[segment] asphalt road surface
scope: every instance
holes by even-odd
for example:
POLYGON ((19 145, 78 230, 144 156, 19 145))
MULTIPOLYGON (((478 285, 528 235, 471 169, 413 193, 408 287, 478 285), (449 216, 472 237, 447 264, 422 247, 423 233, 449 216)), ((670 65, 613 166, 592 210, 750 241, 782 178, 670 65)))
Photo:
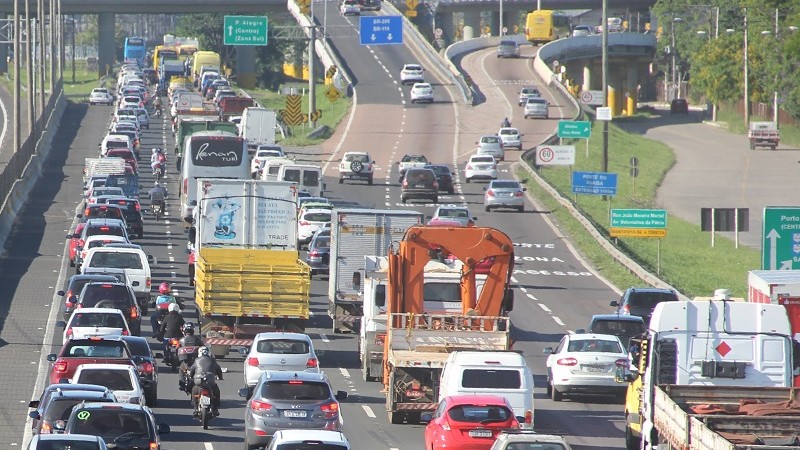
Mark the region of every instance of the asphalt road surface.
MULTIPOLYGON (((479 134, 496 132, 502 116, 508 115, 524 134, 526 147, 536 145, 536 137, 549 134, 555 126, 554 120, 522 120, 515 99, 520 84, 532 81, 531 58, 498 61, 490 49, 465 56, 462 64, 480 84, 489 101, 473 108, 454 104, 454 88, 428 70, 427 81, 433 82, 437 100, 431 105, 408 105, 408 87, 399 86, 400 67, 409 61, 432 65, 405 46, 361 47, 354 36, 333 39, 356 78, 357 103, 352 115, 343 122, 342 143, 330 143, 317 148, 289 149, 298 159, 328 163, 349 150, 369 151, 379 166, 373 187, 357 182, 338 185, 335 164, 326 164, 327 196, 381 208, 413 208, 432 215, 434 204, 400 204, 395 162, 405 153, 424 153, 432 162, 454 164, 460 174, 479 134)), ((63 123, 47 171, 9 244, 9 258, 0 263, 0 358, 9 367, 0 373, 0 417, 0 441, 21 446, 28 401, 42 389, 49 365, 42 357, 60 348, 60 331, 52 329, 60 299, 54 295, 70 272, 65 256, 65 236, 71 227, 81 195, 80 181, 84 158, 96 156, 113 109, 71 104, 63 123)), ((516 301, 511 317, 518 331, 515 349, 522 350, 536 377, 536 429, 564 433, 576 449, 622 448, 622 406, 607 398, 582 397, 553 404, 544 396, 544 347, 555 344, 567 331, 587 326, 591 314, 608 311, 608 301, 618 296, 576 254, 549 222, 547 213, 529 202, 524 213, 482 212, 483 184, 459 184, 454 196, 440 198, 440 203, 468 204, 481 226, 497 227, 516 243, 515 289, 516 301)), ((419 449, 423 447, 423 425, 389 425, 380 384, 364 382, 360 373, 354 334, 331 335, 327 309, 327 280, 315 279, 312 284, 312 322, 307 332, 315 339, 315 347, 326 351, 320 361, 335 390, 347 390, 351 396, 341 404, 345 432, 355 449, 419 449)), ((222 413, 206 432, 192 419, 188 397, 177 389, 177 376, 161 365, 156 412, 158 420, 172 425, 172 433, 162 436, 165 449, 237 449, 242 446, 244 401, 235 394, 242 385, 242 358, 232 355, 220 362, 229 370, 220 384, 222 391, 222 413)), ((171 280, 179 292, 186 290, 186 240, 184 224, 175 218, 180 208, 175 197, 168 201, 168 215, 158 223, 146 215, 145 236, 139 243, 158 260, 153 270, 153 284, 171 280)), ((155 146, 173 149, 171 133, 156 119, 151 129, 143 132, 142 155, 155 146)), ((504 178, 511 178, 510 166, 519 156, 511 151, 500 167, 504 178)), ((178 189, 174 164, 168 164, 168 189, 175 195, 178 189)), ((330 14, 328 25, 355 24, 357 20, 330 14)), ((145 165, 141 178, 145 191, 153 184, 145 165)), ((551 108, 554 117, 562 113, 562 104, 551 108)), ((185 316, 194 317, 190 307, 185 316)))

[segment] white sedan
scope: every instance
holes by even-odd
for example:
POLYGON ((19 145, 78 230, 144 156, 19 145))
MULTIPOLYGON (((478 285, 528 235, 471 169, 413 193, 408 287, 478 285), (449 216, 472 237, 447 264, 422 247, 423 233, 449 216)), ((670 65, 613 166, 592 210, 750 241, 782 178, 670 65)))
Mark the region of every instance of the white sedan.
POLYGON ((320 209, 307 209, 298 219, 298 247, 309 244, 314 234, 318 229, 322 228, 331 221, 331 210, 318 208, 320 209))
POLYGON ((497 164, 494 157, 490 155, 473 155, 470 158, 465 167, 465 178, 467 183, 468 183, 476 179, 495 180, 498 176, 497 164))
POLYGON ((546 363, 547 375, 547 393, 553 401, 561 401, 564 394, 576 392, 594 394, 609 394, 624 398, 628 385, 615 382, 615 373, 618 366, 629 366, 628 356, 619 339, 615 335, 597 334, 569 334, 564 336, 555 349, 549 347, 544 349, 545 353, 549 353, 546 363))
POLYGON ((84 339, 92 337, 129 335, 130 331, 124 315, 119 309, 101 308, 83 308, 74 312, 67 323, 60 321, 56 323, 57 327, 64 327, 63 342, 64 343, 71 339, 84 339))
POLYGON ((400 74, 401 84, 416 83, 420 83, 424 82, 424 70, 422 66, 418 64, 405 64, 402 69, 400 74))
POLYGON ((410 99, 411 103, 422 102, 433 102, 433 89, 430 83, 415 83, 412 88, 410 94, 410 99))
POLYGON ((96 88, 91 91, 89 101, 90 105, 100 104, 113 105, 114 101, 114 97, 108 89, 104 88, 96 88))

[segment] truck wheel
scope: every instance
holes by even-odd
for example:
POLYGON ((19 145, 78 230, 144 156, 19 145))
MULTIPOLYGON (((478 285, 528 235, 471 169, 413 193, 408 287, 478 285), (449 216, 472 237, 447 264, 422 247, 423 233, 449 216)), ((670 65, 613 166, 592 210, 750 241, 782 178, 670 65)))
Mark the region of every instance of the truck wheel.
POLYGON ((776 146, 774 144, 772 147, 771 145, 771 150, 774 150, 772 151, 776 150, 776 146))
POLYGON ((389 411, 388 414, 390 423, 395 424, 402 424, 404 421, 405 417, 405 413, 404 413, 397 411, 389 411))
POLYGON ((629 426, 626 426, 625 434, 625 438, 626 450, 639 450, 641 444, 639 439, 634 436, 632 431, 629 426))

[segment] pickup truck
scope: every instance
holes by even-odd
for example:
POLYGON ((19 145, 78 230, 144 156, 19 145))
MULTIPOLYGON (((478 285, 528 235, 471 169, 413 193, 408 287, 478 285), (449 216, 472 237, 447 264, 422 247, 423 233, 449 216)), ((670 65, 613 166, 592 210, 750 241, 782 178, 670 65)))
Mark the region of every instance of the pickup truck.
POLYGON ((780 141, 780 134, 776 124, 773 122, 751 122, 749 129, 748 136, 750 143, 750 149, 752 150, 758 147, 768 147, 775 151, 780 141))
POLYGON ((108 364, 116 364, 136 366, 126 342, 119 337, 92 337, 85 339, 72 339, 66 342, 58 354, 51 354, 47 356, 47 360, 53 363, 51 367, 49 378, 50 384, 58 383, 63 379, 72 379, 77 367, 83 364, 101 363, 108 364))
POLYGON ((402 182, 404 176, 407 170, 413 168, 421 168, 429 164, 427 158, 423 155, 404 155, 399 163, 399 170, 400 176, 399 181, 402 182))

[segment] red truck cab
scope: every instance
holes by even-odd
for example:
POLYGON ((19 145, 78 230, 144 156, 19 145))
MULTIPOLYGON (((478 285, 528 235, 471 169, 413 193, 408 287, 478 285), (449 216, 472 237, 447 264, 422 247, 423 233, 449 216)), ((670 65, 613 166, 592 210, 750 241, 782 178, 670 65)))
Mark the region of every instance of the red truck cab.
POLYGON ((66 342, 58 354, 51 354, 47 356, 48 361, 53 363, 50 370, 49 380, 50 384, 58 383, 62 380, 72 378, 78 366, 82 364, 100 363, 105 364, 116 364, 136 366, 126 342, 118 337, 93 337, 85 339, 72 339, 66 342))

